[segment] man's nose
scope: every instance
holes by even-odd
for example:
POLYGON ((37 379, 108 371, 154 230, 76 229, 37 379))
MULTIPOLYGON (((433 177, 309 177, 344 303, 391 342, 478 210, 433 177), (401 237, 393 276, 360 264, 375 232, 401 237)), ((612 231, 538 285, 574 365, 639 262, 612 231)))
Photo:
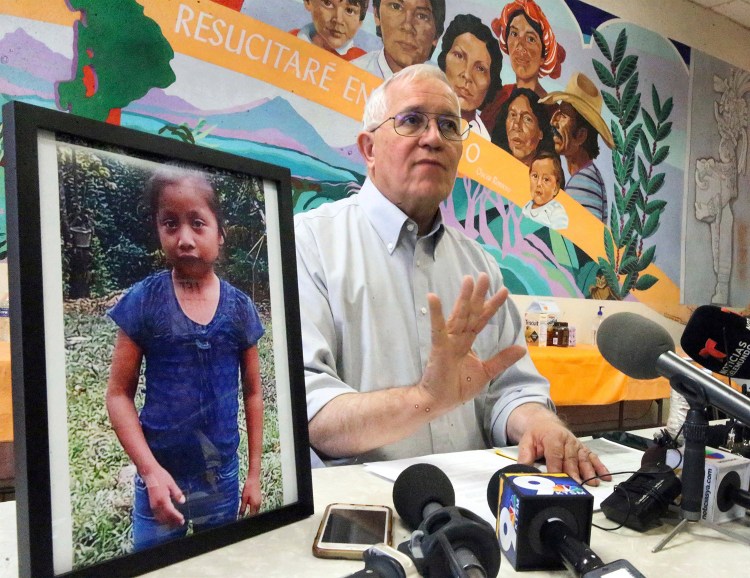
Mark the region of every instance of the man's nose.
POLYGON ((402 27, 409 30, 414 31, 416 30, 416 12, 412 10, 407 9, 404 10, 404 14, 402 22, 402 27))
POLYGON ((432 118, 428 120, 428 123, 422 134, 422 141, 429 143, 433 146, 435 146, 435 143, 442 144, 443 140, 443 137, 439 127, 437 118, 432 118))

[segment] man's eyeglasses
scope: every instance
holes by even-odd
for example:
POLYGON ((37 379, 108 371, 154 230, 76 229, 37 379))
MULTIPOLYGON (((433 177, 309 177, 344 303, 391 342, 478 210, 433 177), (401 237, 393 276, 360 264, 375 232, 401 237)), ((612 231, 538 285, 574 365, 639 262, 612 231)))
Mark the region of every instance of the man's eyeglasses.
POLYGON ((456 141, 463 141, 468 137, 470 129, 469 123, 461 117, 448 114, 426 113, 414 111, 410 111, 397 114, 385 120, 379 125, 369 131, 374 132, 388 122, 392 120, 394 123, 394 129, 397 134, 407 137, 418 137, 428 129, 430 118, 435 118, 439 131, 444 139, 456 141))

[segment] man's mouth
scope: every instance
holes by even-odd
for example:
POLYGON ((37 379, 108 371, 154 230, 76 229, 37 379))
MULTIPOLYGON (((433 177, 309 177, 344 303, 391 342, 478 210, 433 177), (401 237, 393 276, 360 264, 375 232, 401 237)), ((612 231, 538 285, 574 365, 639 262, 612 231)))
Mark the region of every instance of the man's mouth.
POLYGON ((551 125, 551 130, 552 136, 553 138, 562 140, 562 136, 558 129, 555 127, 551 125))

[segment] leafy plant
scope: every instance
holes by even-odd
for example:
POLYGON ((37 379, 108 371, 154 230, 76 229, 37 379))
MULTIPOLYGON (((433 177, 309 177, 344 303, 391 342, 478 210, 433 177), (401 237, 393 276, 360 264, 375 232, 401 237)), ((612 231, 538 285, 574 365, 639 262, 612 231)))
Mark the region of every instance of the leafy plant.
POLYGON ((658 230, 660 218, 667 204, 665 200, 655 199, 665 183, 665 172, 656 172, 656 167, 663 163, 669 155, 670 147, 662 143, 671 135, 672 123, 668 120, 673 108, 672 97, 662 101, 655 85, 651 85, 652 114, 642 107, 639 87, 638 56, 627 53, 627 34, 624 28, 619 34, 612 50, 599 30, 594 32, 594 40, 607 63, 592 60, 598 78, 609 91, 602 90, 604 103, 617 120, 610 123, 615 145, 612 159, 615 178, 614 202, 609 219, 609 229, 603 230, 606 258, 599 257, 600 269, 615 296, 622 300, 633 290, 645 291, 658 282, 659 278, 642 272, 655 261, 656 245, 646 246, 646 241, 658 230))

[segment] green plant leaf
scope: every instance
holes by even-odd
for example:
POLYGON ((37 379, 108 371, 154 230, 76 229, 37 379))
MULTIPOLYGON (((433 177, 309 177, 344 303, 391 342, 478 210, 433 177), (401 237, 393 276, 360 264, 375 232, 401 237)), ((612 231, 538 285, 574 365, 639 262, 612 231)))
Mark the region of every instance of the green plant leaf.
POLYGON ((630 184, 624 200, 624 208, 623 213, 632 214, 634 213, 634 210, 637 205, 637 200, 640 196, 640 185, 639 181, 635 180, 630 184))
POLYGON ((663 200, 653 200, 648 202, 644 210, 646 214, 651 214, 655 212, 661 212, 667 206, 667 202, 663 200))
POLYGON ((611 94, 609 92, 601 91, 602 96, 605 104, 610 111, 615 117, 619 118, 620 114, 620 106, 618 100, 611 94))
POLYGON ((652 263, 655 256, 656 247, 657 246, 653 245, 644 250, 638 262, 638 271, 643 271, 652 263))
POLYGON ((606 40, 602 34, 596 29, 593 34, 595 42, 600 51, 607 60, 608 61, 612 61, 612 56, 608 45, 606 40))
POLYGON ((624 227, 621 232, 620 244, 618 246, 620 249, 632 246, 632 240, 633 230, 639 228, 640 222, 637 214, 631 214, 629 214, 624 227))
POLYGON ((638 57, 634 55, 629 55, 623 58, 622 63, 618 66, 615 78, 616 85, 620 86, 628 80, 636 70, 638 61, 638 57))
POLYGON ((655 166, 661 164, 667 157, 671 148, 667 145, 664 146, 660 147, 656 150, 653 156, 652 164, 655 166))
MULTIPOLYGON (((641 151, 647 162, 651 166, 653 166, 653 154, 650 146, 646 137, 641 140, 641 151)), ((645 130, 644 133, 645 135, 645 130)))
POLYGON ((641 110, 640 99, 640 95, 637 95, 637 97, 631 101, 625 109, 621 119, 622 126, 627 129, 637 117, 641 110))
POLYGON ((616 88, 615 78, 610 71, 605 65, 598 61, 592 60, 596 74, 600 81, 607 87, 612 89, 616 88))
POLYGON ((624 28, 623 28, 616 41, 613 55, 612 62, 613 67, 617 68, 623 60, 627 46, 627 35, 624 28))
POLYGON ((622 91, 622 101, 628 101, 636 95, 638 94, 639 80, 639 75, 637 71, 636 71, 627 82, 624 87, 622 91))
POLYGON ((656 86, 652 84, 652 95, 651 93, 652 99, 652 107, 654 111, 655 116, 656 116, 658 120, 661 116, 661 105, 658 93, 656 86))
POLYGON ((671 133, 672 127, 672 122, 666 122, 658 128, 656 139, 658 141, 662 141, 666 139, 671 133))
POLYGON ((635 283, 638 277, 638 273, 634 272, 627 275, 623 282, 623 285, 620 293, 620 297, 624 299, 629 294, 635 283))
POLYGON ((618 123, 613 120, 610 124, 611 133, 612 133, 615 146, 615 149, 621 151, 623 147, 623 137, 622 132, 618 123))
POLYGON ((641 234, 643 238, 647 238, 653 235, 656 231, 658 229, 660 217, 660 213, 653 213, 648 215, 641 234))
POLYGON ((640 134, 642 130, 642 123, 637 123, 639 124, 634 125, 627 135, 624 148, 624 154, 628 156, 633 156, 636 147, 640 139, 640 134))
POLYGON ((646 195, 650 197, 651 196, 656 194, 662 187, 665 181, 665 173, 657 173, 650 179, 646 188, 646 195))
POLYGON ((642 130, 640 135, 640 139, 641 149, 644 150, 650 150, 650 143, 647 136, 646 131, 642 130))
POLYGON ((612 288, 615 293, 619 294, 620 288, 619 281, 617 276, 611 264, 602 258, 601 257, 598 259, 601 271, 607 281, 608 285, 612 288))
MULTIPOLYGON (((617 210, 611 210, 609 220, 610 234, 612 235, 613 239, 615 245, 619 245, 620 239, 620 234, 618 221, 617 210)), ((616 196, 619 198, 619 195, 616 196)))
POLYGON ((628 256, 622 260, 619 270, 621 274, 628 274, 637 271, 638 261, 634 256, 628 256))
POLYGON ((659 278, 649 274, 641 275, 636 283, 635 289, 640 291, 644 291, 648 289, 658 282, 659 278))
POLYGON ((639 156, 637 163, 639 179, 642 186, 647 182, 648 176, 647 170, 643 161, 639 156))
POLYGON ((674 98, 670 97, 663 103, 661 111, 661 115, 657 115, 657 118, 660 123, 665 122, 671 114, 673 107, 673 99, 674 98))
POLYGON ((655 123, 653 119, 647 110, 643 109, 642 115, 644 122, 645 128, 652 140, 656 140, 657 128, 655 123))
POLYGON ((636 158, 635 155, 631 155, 627 157, 626 156, 627 163, 625 166, 626 173, 628 177, 633 174, 633 173, 635 166, 635 162, 636 158))
POLYGON ((605 253, 609 262, 609 263, 615 264, 615 257, 614 244, 613 239, 611 233, 608 229, 604 229, 604 237, 605 253))
POLYGON ((627 183, 628 177, 622 162, 622 158, 620 154, 613 154, 613 167, 615 174, 616 179, 619 185, 624 187, 627 183))

